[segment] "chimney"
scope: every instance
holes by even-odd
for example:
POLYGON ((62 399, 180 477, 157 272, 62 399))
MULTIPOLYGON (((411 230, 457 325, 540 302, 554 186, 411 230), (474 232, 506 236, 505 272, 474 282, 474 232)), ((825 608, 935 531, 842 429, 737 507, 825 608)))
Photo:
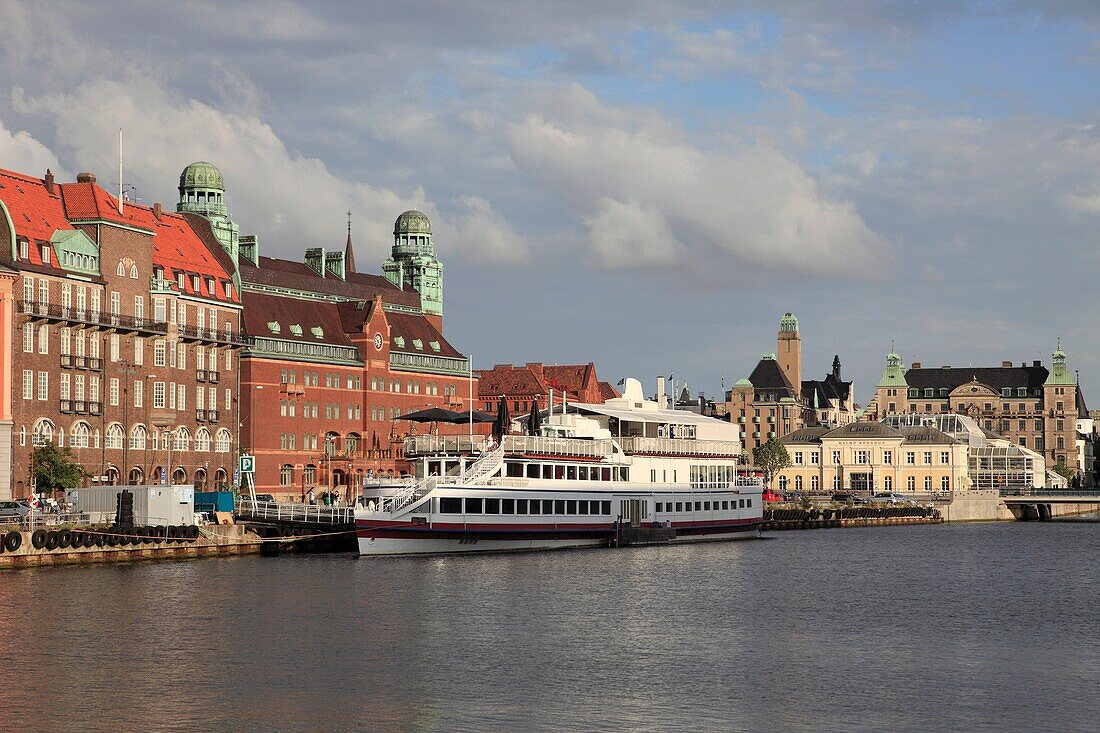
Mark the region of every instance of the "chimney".
POLYGON ((155 202, 153 206, 153 212, 154 216, 157 220, 161 220, 162 210, 162 206, 159 202, 155 202))
POLYGON ((1036 367, 1041 367, 1041 361, 1039 360, 1034 360, 1033 362, 1033 366, 1036 367))
POLYGON ((44 180, 44 186, 48 192, 48 193, 53 194, 55 193, 55 187, 54 185, 55 181, 54 176, 51 170, 47 168, 46 174, 44 180))
POLYGON ((77 179, 76 179, 78 183, 96 183, 96 176, 89 172, 82 172, 77 174, 77 179))
POLYGON ((325 260, 323 248, 307 248, 305 251, 305 264, 319 275, 325 277, 325 260))
POLYGON ((921 363, 919 362, 913 362, 911 368, 914 369, 920 369, 921 367, 921 363))
POLYGON ((543 377, 543 364, 536 362, 528 362, 526 366, 528 370, 539 377, 543 377))
POLYGON ((1001 364, 1002 368, 1010 368, 1013 366, 1013 362, 1008 360, 1003 360, 1001 364))

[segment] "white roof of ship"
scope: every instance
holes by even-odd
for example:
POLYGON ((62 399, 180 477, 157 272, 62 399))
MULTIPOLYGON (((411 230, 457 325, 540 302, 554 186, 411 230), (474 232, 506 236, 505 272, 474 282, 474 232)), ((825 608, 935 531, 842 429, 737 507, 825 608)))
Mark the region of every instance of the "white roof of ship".
POLYGON ((661 408, 643 410, 611 407, 605 404, 575 403, 569 403, 568 408, 583 413, 598 414, 630 422, 666 423, 686 425, 691 424, 713 424, 730 425, 727 422, 686 410, 659 409, 661 408))

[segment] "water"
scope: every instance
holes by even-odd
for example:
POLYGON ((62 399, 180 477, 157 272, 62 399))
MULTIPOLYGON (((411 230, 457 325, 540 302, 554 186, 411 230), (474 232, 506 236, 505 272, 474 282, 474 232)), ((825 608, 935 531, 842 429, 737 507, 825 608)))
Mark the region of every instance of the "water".
POLYGON ((1100 594, 1100 523, 1000 523, 775 533, 770 540, 671 547, 447 558, 365 559, 340 555, 234 559, 16 571, 0 575, 0 730, 371 731, 593 730, 908 731, 1096 730, 1100 725, 1100 643, 1094 610, 1100 594))

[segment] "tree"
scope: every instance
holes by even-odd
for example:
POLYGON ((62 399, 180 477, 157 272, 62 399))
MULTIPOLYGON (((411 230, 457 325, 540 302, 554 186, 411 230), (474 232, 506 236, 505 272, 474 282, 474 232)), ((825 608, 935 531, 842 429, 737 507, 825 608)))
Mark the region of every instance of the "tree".
POLYGON ((1075 470, 1068 467, 1063 463, 1058 463, 1052 467, 1053 471, 1066 479, 1068 484, 1072 486, 1077 478, 1075 470))
POLYGON ((51 493, 57 490, 64 490, 80 487, 88 474, 76 460, 69 446, 60 448, 51 442, 34 448, 33 468, 35 477, 36 493, 51 493))
POLYGON ((772 478, 780 471, 791 465, 791 459, 784 445, 776 438, 771 438, 764 444, 753 449, 753 459, 756 466, 763 471, 770 486, 772 478))

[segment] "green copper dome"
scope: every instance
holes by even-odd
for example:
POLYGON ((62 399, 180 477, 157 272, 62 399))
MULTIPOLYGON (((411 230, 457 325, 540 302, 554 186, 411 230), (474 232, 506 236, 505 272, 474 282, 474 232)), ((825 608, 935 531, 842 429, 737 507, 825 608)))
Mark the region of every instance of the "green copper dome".
POLYGON ((423 213, 417 210, 408 210, 401 214, 397 219, 395 223, 394 235, 398 236, 406 234, 423 234, 430 235, 431 231, 430 222, 427 216, 423 213))
POLYGON ((222 174, 217 167, 207 161, 198 161, 187 166, 183 171, 180 177, 180 190, 199 188, 204 189, 219 189, 224 191, 224 180, 222 174))

